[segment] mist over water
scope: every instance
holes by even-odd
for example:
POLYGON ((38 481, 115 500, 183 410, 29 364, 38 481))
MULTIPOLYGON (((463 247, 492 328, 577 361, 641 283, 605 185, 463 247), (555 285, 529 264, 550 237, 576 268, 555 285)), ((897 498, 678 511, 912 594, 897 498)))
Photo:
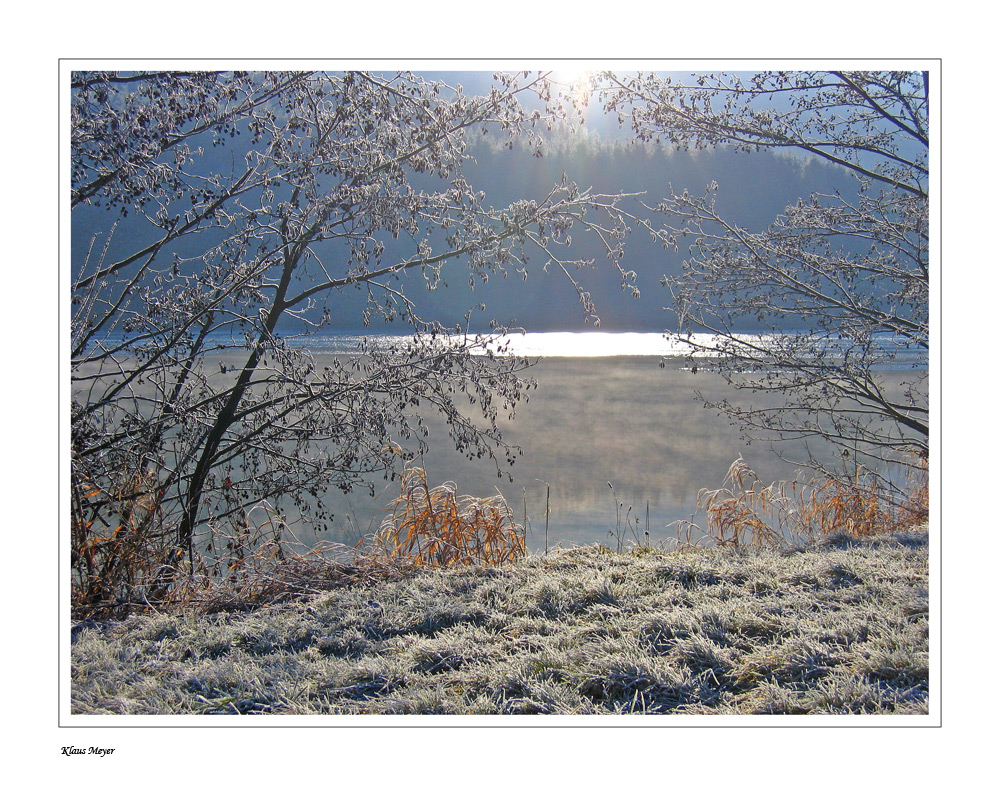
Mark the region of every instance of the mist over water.
MULTIPOLYGON (((615 547, 619 533, 626 542, 646 540, 648 507, 648 543, 669 545, 678 532, 674 522, 686 520, 705 521, 696 511, 699 490, 721 488, 729 465, 741 455, 764 483, 794 479, 806 457, 837 462, 830 446, 815 442, 749 443, 724 415, 702 405, 695 397, 738 404, 763 404, 762 393, 733 389, 717 374, 693 371, 688 360, 659 333, 511 333, 509 351, 537 360, 524 374, 538 381, 528 401, 519 402, 516 418, 499 423, 506 441, 524 451, 512 468, 500 457, 501 468, 512 473, 514 481, 499 477, 495 463, 487 458, 472 461, 454 449, 445 422, 428 413, 428 452, 418 459, 431 487, 452 481, 460 496, 489 497, 502 493, 520 523, 528 516, 528 549, 541 552, 547 546, 600 543, 615 547), (546 495, 549 503, 546 541, 546 495)), ((300 514, 289 500, 275 500, 291 534, 309 548, 322 540, 352 546, 380 525, 399 491, 398 482, 380 479, 374 498, 364 488, 347 495, 332 487, 322 500, 334 517, 318 527, 300 514)), ((358 334, 332 333, 289 339, 289 343, 310 351, 317 367, 332 365, 332 359, 358 353, 358 334)), ((921 359, 915 355, 885 373, 906 376, 921 359)), ((221 350, 216 356, 230 366, 241 364, 245 354, 221 350)), ((391 343, 411 340, 402 336, 367 336, 368 341, 391 343)), ((253 519, 267 518, 262 507, 250 512, 253 519)), ((85 395, 86 386, 75 379, 76 395, 85 395)), ((471 406, 465 410, 471 418, 479 411, 471 406)))
MULTIPOLYGON (((766 483, 794 478, 799 468, 789 463, 807 459, 807 445, 797 441, 774 446, 762 441, 748 444, 728 419, 696 400, 697 392, 709 399, 760 403, 761 394, 735 390, 715 373, 692 373, 685 360, 665 352, 666 342, 659 334, 606 334, 596 339, 591 334, 529 334, 521 339, 522 347, 562 346, 560 356, 541 357, 527 373, 539 383, 528 402, 519 405, 516 418, 501 425, 506 440, 524 451, 511 470, 513 481, 498 478, 496 466, 487 459, 471 461, 454 450, 443 423, 430 421, 429 452, 419 460, 432 487, 451 480, 460 494, 481 497, 503 494, 520 522, 526 511, 529 523, 528 548, 536 552, 545 549, 546 492, 549 496, 548 546, 593 543, 615 544, 618 530, 631 541, 635 532, 644 541, 648 518, 649 543, 661 543, 678 534, 673 522, 694 518, 699 489, 721 487, 729 465, 741 455, 766 483)), ((366 491, 349 495, 333 490, 325 501, 336 513, 333 526, 316 534, 310 524, 289 522, 294 533, 306 543, 318 539, 350 543, 379 525, 399 488, 396 483, 385 483, 373 499, 366 491)), ((814 458, 823 455, 824 445, 808 445, 814 458)), ((323 352, 315 352, 318 366, 326 362, 323 352)))

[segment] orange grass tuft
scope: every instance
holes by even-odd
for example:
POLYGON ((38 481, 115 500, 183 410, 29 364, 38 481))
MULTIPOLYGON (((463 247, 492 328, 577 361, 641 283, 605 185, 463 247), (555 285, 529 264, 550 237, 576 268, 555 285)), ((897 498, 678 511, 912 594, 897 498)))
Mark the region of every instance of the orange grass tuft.
POLYGON ((117 487, 102 488, 85 476, 74 478, 71 524, 71 605, 75 619, 127 616, 133 609, 186 603, 202 596, 205 591, 223 584, 247 597, 255 596, 256 584, 269 581, 268 576, 287 562, 283 549, 284 521, 266 503, 209 523, 209 538, 203 550, 194 551, 194 563, 185 571, 181 565, 164 574, 164 568, 176 547, 174 526, 161 515, 160 494, 154 473, 134 473, 117 487), (262 525, 253 522, 250 513, 262 507, 267 519, 262 525))
POLYGON ((502 495, 486 498, 459 496, 453 482, 429 488, 423 468, 409 467, 403 473, 400 494, 393 503, 392 513, 386 518, 375 536, 375 543, 393 558, 402 558, 416 565, 446 566, 456 564, 477 565, 484 564, 497 565, 514 561, 526 553, 524 528, 517 524, 510 508, 502 495))
POLYGON ((881 477, 859 468, 853 478, 830 478, 816 487, 796 482, 765 485, 740 456, 730 467, 723 488, 711 491, 704 489, 699 493, 698 506, 706 511, 709 533, 717 543, 730 545, 745 544, 753 546, 786 545, 817 537, 845 533, 853 537, 862 537, 923 527, 928 522, 929 494, 927 463, 923 459, 908 475, 904 499, 891 497, 881 477))
POLYGON ((736 545, 746 542, 753 546, 778 545, 789 541, 785 529, 792 520, 787 498, 783 493, 780 484, 765 485, 740 456, 729 468, 725 480, 726 486, 712 491, 703 488, 698 495, 698 508, 707 511, 709 533, 719 544, 736 545))
POLYGON ((907 477, 905 496, 902 500, 892 500, 886 492, 883 481, 875 474, 866 474, 859 468, 852 479, 830 478, 816 491, 799 491, 799 500, 804 529, 822 535, 845 533, 853 537, 862 537, 897 531, 919 528, 927 525, 929 510, 929 475, 925 458, 912 470, 907 477))
POLYGON ((75 477, 72 489, 71 532, 71 561, 74 575, 71 584, 71 598, 74 607, 113 608, 128 591, 155 573, 164 562, 169 534, 164 528, 159 509, 160 494, 153 475, 136 472, 114 489, 103 489, 88 477, 75 477))

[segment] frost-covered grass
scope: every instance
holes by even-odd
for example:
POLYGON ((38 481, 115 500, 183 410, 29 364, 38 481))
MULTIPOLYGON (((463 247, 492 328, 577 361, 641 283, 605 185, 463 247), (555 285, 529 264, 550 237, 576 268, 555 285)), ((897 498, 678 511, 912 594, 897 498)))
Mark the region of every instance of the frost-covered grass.
POLYGON ((597 548, 580 548, 527 558, 510 567, 425 569, 411 576, 329 591, 304 601, 239 613, 143 615, 76 631, 72 648, 72 709, 83 714, 315 713, 440 714, 598 713, 775 714, 802 713, 928 713, 928 553, 926 533, 903 533, 871 539, 847 539, 796 551, 716 549, 618 554, 597 548))

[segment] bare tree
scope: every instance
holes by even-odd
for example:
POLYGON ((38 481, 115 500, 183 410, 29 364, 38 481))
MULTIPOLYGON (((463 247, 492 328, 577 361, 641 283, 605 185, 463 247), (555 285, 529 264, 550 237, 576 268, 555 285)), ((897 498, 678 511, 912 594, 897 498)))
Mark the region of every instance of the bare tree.
POLYGON ((712 402, 754 434, 780 439, 822 437, 853 462, 912 461, 915 454, 926 458, 929 434, 926 354, 929 344, 928 138, 928 74, 909 72, 772 72, 747 75, 701 74, 683 82, 657 73, 632 77, 604 74, 601 95, 607 109, 642 140, 660 140, 685 149, 727 145, 738 152, 771 149, 820 159, 856 174, 858 193, 805 194, 762 232, 736 225, 717 206, 718 185, 712 182, 702 194, 671 193, 656 206, 664 223, 649 227, 666 248, 686 251, 680 274, 663 278, 676 300, 677 328, 669 334, 687 346, 694 368, 719 371, 736 387, 761 392, 756 406, 739 407, 728 402, 712 402))
MULTIPOLYGON (((541 148, 539 133, 555 119, 544 111, 525 109, 525 97, 546 98, 544 76, 497 74, 492 91, 477 96, 406 73, 99 73, 74 73, 71 98, 73 232, 90 232, 98 213, 109 218, 86 252, 73 260, 72 325, 74 548, 79 575, 90 572, 124 540, 166 548, 166 575, 193 558, 197 532, 266 500, 291 499, 306 515, 325 516, 322 497, 330 486, 348 490, 392 475, 425 444, 428 412, 436 411, 461 452, 492 458, 500 475, 517 450, 505 443, 497 421, 501 411, 511 416, 531 383, 518 375, 527 364, 494 348, 504 329, 487 338, 422 318, 401 284, 408 273, 429 290, 439 285, 444 264, 461 259, 470 269, 470 284, 494 274, 527 273, 529 248, 570 272, 573 261, 560 257, 574 226, 593 227, 614 246, 624 235, 618 198, 582 192, 564 179, 540 201, 521 200, 500 209, 467 179, 467 133, 493 133, 541 148), (368 343, 354 359, 318 368, 311 354, 287 342, 289 333, 317 331, 341 305, 340 292, 363 292, 365 323, 396 322, 408 326, 413 340, 393 346, 368 343)), ((90 594, 94 599, 118 592, 111 577, 98 578, 90 594)))

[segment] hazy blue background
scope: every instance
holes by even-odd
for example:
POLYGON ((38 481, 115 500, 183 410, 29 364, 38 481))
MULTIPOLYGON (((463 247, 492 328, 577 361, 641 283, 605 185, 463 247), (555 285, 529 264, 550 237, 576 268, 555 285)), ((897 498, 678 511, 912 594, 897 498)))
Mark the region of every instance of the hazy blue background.
MULTIPOLYGON (((654 219, 637 201, 653 205, 672 188, 699 193, 713 180, 719 183, 717 202, 720 212, 750 230, 761 231, 794 200, 815 191, 855 193, 858 185, 846 171, 820 162, 766 152, 737 154, 729 150, 705 151, 694 154, 671 151, 665 145, 633 144, 630 130, 619 131, 617 118, 607 117, 595 102, 577 133, 554 138, 541 159, 522 149, 498 150, 472 132, 469 152, 477 159, 464 173, 474 187, 485 192, 487 202, 500 208, 518 199, 541 200, 564 174, 583 188, 591 187, 596 193, 641 192, 642 196, 625 200, 624 207, 654 219)), ((486 302, 486 312, 477 313, 472 329, 483 329, 492 318, 507 324, 511 319, 527 330, 581 330, 586 328, 578 296, 558 269, 541 270, 543 261, 536 252, 526 283, 517 274, 507 279, 498 277, 469 291, 467 269, 460 260, 452 260, 443 271, 446 285, 428 293, 417 270, 402 282, 403 292, 415 302, 421 315, 453 326, 473 304, 486 302)), ((622 265, 637 272, 642 298, 638 301, 621 290, 621 278, 590 233, 573 232, 572 256, 595 258, 595 266, 574 273, 582 287, 592 293, 604 331, 657 330, 675 326, 663 309, 670 306, 669 292, 658 283, 663 276, 678 272, 681 256, 653 243, 645 232, 633 232, 622 265)), ((72 213, 73 267, 77 270, 95 233, 105 233, 116 213, 82 206, 72 213)), ((361 330, 365 293, 353 290, 334 292, 326 303, 331 308, 333 329, 361 330)), ((132 215, 117 228, 110 250, 114 257, 142 247, 155 237, 144 217, 132 215)), ((203 166, 227 168, 240 159, 245 136, 216 149, 206 144, 203 166)), ((421 75, 463 85, 466 93, 488 88, 492 75, 484 72, 446 72, 421 75)), ((194 238, 175 244, 182 253, 194 252, 202 241, 194 238)), ((437 187, 436 180, 425 178, 426 187, 437 187)), ((408 256, 412 249, 400 247, 400 252, 408 256)))

